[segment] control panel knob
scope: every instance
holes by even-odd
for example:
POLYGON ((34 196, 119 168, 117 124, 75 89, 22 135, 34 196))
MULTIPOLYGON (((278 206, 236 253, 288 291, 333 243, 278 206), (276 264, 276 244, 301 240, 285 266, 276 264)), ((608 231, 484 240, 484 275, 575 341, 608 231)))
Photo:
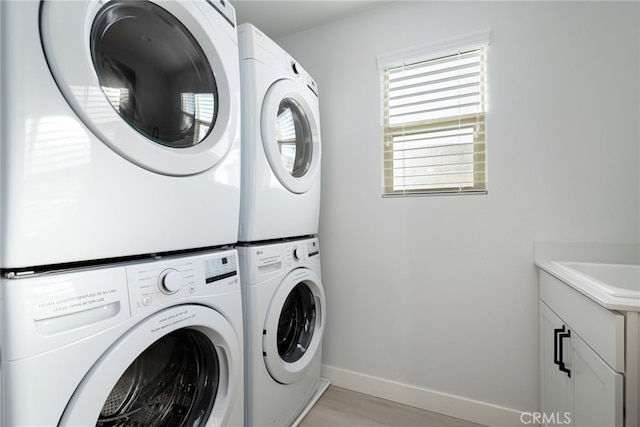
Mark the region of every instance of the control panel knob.
POLYGON ((182 274, 178 271, 174 269, 166 269, 160 274, 159 279, 159 287, 162 292, 166 294, 172 294, 178 291, 182 287, 183 283, 183 279, 182 274))
POLYGON ((298 261, 299 260, 302 258, 302 254, 299 248, 295 246, 292 252, 292 253, 294 260, 298 261))

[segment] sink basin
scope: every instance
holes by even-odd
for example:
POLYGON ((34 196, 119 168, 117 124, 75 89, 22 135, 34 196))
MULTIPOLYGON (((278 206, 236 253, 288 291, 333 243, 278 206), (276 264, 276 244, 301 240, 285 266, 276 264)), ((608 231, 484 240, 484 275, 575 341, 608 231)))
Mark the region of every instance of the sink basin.
POLYGON ((640 299, 640 265, 632 264, 615 264, 601 263, 557 261, 550 262, 581 280, 587 282, 601 291, 614 297, 640 299))

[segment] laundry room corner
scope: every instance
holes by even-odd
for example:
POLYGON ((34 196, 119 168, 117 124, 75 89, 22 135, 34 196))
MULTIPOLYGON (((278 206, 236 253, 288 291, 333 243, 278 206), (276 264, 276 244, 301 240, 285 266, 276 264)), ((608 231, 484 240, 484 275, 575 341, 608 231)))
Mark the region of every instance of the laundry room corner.
POLYGON ((640 427, 640 1, 335 0, 0 0, 0 426, 289 427, 390 425, 513 426, 640 427))
POLYGON ((419 406, 439 401, 427 397, 432 391, 459 399, 458 404, 441 403, 441 411, 490 425, 505 425, 505 418, 519 424, 520 413, 539 409, 537 273, 533 263, 533 240, 553 238, 580 241, 639 241, 640 201, 638 106, 638 4, 625 2, 592 3, 588 2, 408 2, 385 3, 364 12, 276 40, 312 72, 322 93, 321 114, 324 149, 320 232, 324 250, 323 275, 327 297, 328 319, 324 344, 323 367, 334 384, 377 395, 396 387, 404 391, 383 396, 419 406), (380 54, 443 40, 489 28, 492 38, 487 50, 489 98, 487 126, 488 194, 477 195, 381 198, 381 82, 375 59, 380 54), (495 411, 466 411, 465 401, 482 402, 495 411), (407 398, 415 387, 423 398, 407 398))

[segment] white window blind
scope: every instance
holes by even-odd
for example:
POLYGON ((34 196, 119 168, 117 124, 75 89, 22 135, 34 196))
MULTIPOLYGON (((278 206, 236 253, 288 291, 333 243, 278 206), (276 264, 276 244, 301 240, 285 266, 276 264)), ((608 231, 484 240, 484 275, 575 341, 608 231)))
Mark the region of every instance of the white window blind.
POLYGON ((472 35, 467 35, 445 43, 379 56, 378 62, 382 77, 383 109, 383 196, 412 195, 442 193, 487 193, 486 148, 486 47, 488 40, 488 31, 472 35))

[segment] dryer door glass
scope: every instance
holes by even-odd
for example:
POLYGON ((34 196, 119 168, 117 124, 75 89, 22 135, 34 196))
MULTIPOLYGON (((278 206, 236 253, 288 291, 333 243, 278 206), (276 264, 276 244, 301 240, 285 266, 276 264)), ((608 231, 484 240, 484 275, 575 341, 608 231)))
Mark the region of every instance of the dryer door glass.
POLYGON ((102 409, 96 425, 105 427, 118 426, 190 426, 203 425, 208 419, 214 405, 219 381, 219 362, 214 348, 211 342, 203 333, 193 329, 184 328, 173 332, 161 338, 139 355, 119 379, 109 395, 102 409))
POLYGON ((292 289, 286 299, 280 314, 277 333, 277 342, 278 352, 283 361, 289 363, 293 363, 297 361, 304 355, 312 340, 316 323, 316 308, 314 296, 309 287, 302 281, 292 289))
POLYGON ((297 178, 301 177, 306 174, 309 169, 312 158, 312 137, 310 125, 303 109, 298 102, 290 98, 286 98, 280 103, 277 115, 276 124, 276 134, 281 160, 286 170, 293 176, 297 178))
POLYGON ((100 11, 94 21, 91 34, 91 51, 93 63, 102 89, 116 111, 131 126, 147 138, 162 145, 175 148, 191 147, 204 140, 214 125, 218 110, 218 93, 213 71, 202 49, 194 37, 180 21, 164 9, 148 1, 131 2, 116 1, 107 3, 100 11))

